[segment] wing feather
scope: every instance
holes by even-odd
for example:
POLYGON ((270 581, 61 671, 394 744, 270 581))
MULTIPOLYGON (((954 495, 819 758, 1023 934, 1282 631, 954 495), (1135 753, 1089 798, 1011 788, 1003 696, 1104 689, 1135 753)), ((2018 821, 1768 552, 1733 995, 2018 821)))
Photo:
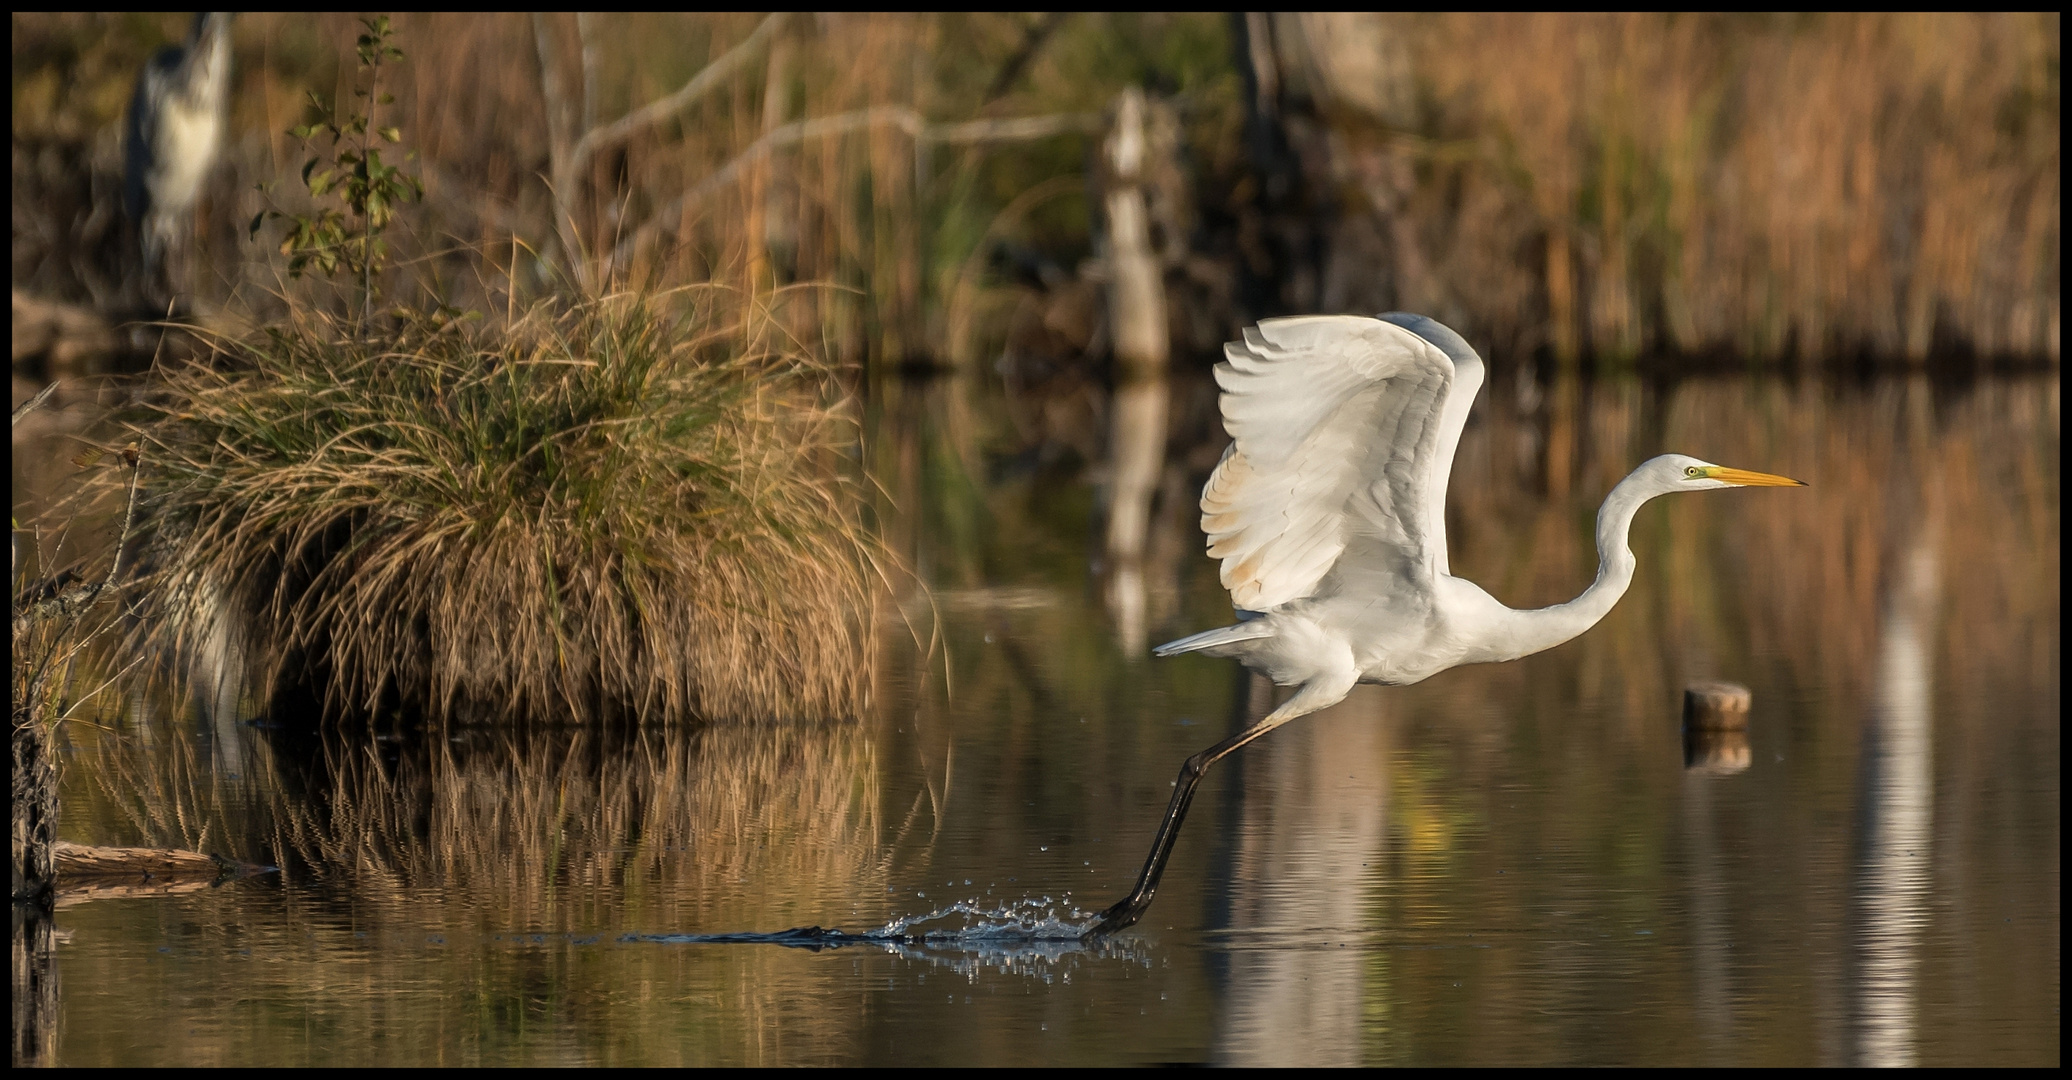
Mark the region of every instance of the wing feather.
MULTIPOLYGON (((1446 571, 1442 520, 1434 521, 1433 489, 1438 491, 1436 512, 1443 514, 1444 476, 1433 477, 1436 451, 1443 441, 1447 467, 1459 432, 1450 392, 1457 377, 1451 351, 1394 322, 1354 316, 1319 316, 1268 320, 1244 330, 1242 341, 1226 344, 1226 362, 1216 366, 1222 416, 1233 441, 1202 491, 1201 507, 1209 554, 1222 560, 1221 577, 1240 610, 1265 611, 1311 595, 1343 558, 1356 557, 1369 566, 1346 568, 1414 576, 1446 571)), ((1468 395, 1481 383, 1478 360, 1468 395)))

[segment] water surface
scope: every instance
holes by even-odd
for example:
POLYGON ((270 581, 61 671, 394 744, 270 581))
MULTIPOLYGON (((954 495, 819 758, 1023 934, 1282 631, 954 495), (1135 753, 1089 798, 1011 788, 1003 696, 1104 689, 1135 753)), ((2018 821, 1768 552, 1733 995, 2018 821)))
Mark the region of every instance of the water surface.
POLYGON ((81 842, 181 844, 282 867, 279 874, 179 895, 75 903, 58 911, 56 1060, 72 1065, 503 1064, 2056 1064, 2059 1059, 2059 431, 2055 375, 1939 385, 1918 377, 1860 383, 1739 379, 1491 386, 1461 445, 1449 516, 1453 568, 1517 607, 1563 601, 1590 581, 1595 504, 1632 464, 1665 449, 1811 481, 1811 489, 1704 493, 1660 500, 1637 519, 1635 586, 1605 622, 1577 641, 1513 664, 1455 670, 1412 688, 1369 688, 1246 749, 1209 778, 1147 920, 1103 945, 974 940, 811 949, 687 940, 808 925, 862 931, 953 906, 1069 922, 1118 898, 1133 880, 1181 759, 1270 708, 1276 693, 1222 660, 1146 657, 1145 646, 1229 619, 1188 502, 1217 452, 1211 388, 1197 378, 1168 387, 1174 436, 1155 473, 1141 553, 1122 561, 1104 541, 1111 473, 1013 403, 952 378, 875 389, 871 449, 892 540, 932 588, 890 602, 876 714, 860 725, 510 734, 489 718, 448 731, 314 736, 301 717, 136 699, 69 733, 64 836, 81 842), (1677 713, 1683 685, 1716 677, 1748 685, 1755 701, 1748 739, 1688 768, 1677 713))

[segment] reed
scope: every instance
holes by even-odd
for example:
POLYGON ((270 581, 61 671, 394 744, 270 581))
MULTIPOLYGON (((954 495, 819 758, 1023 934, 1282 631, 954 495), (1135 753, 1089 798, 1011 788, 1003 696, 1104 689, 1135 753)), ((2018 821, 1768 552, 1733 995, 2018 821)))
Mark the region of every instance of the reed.
POLYGON ((840 449, 854 440, 846 405, 825 366, 776 330, 767 309, 721 288, 607 296, 558 310, 540 306, 494 328, 413 317, 364 339, 310 310, 252 340, 222 340, 213 362, 169 366, 130 425, 146 449, 145 510, 159 608, 144 632, 160 646, 193 656, 224 648, 224 614, 262 700, 301 681, 341 706, 556 720, 814 718, 856 716, 866 701, 872 545, 860 528, 840 449))
POLYGON ((1288 31, 1341 137, 1340 165, 1370 208, 1358 215, 1408 219, 1411 257, 1381 251, 1364 262, 1396 265, 1408 307, 1453 311, 1467 335, 1514 349, 1621 362, 1643 353, 1918 362, 1932 353, 2057 361, 2060 317, 2059 24, 2055 13, 1951 12, 1750 16, 1659 13, 1289 17, 1288 31), (1409 73, 1390 94, 1347 79, 1376 68, 1409 73))

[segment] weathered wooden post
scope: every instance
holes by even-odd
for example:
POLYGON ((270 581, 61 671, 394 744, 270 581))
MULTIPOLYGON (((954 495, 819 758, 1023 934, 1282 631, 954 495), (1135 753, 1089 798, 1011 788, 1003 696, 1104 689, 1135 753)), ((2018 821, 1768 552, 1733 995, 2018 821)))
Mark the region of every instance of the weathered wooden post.
POLYGON ((1683 745, 1686 768, 1724 775, 1745 771, 1752 761, 1747 732, 1752 695, 1746 687, 1726 682, 1699 682, 1686 687, 1683 712, 1683 745))

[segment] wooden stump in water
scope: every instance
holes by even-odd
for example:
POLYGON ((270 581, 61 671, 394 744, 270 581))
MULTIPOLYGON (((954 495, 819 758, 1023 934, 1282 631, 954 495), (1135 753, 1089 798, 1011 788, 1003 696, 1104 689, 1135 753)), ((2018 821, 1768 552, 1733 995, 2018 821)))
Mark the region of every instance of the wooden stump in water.
POLYGON ((1746 770, 1753 760, 1747 734, 1752 695, 1746 687, 1724 682, 1692 683, 1685 691, 1683 715, 1683 746, 1686 769, 1728 775, 1746 770))
POLYGON ((1743 731, 1747 729, 1752 696, 1747 687, 1725 682, 1691 683, 1685 690, 1683 720, 1686 730, 1715 731, 1743 731))

